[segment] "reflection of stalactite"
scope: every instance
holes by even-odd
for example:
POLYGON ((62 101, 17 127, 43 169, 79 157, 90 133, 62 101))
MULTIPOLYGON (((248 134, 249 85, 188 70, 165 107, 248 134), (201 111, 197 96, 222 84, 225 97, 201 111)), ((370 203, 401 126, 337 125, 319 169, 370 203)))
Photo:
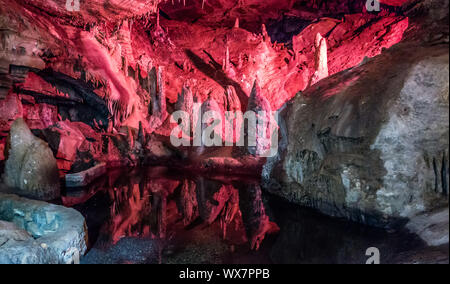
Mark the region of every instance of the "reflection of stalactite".
POLYGON ((111 207, 111 213, 112 219, 110 222, 108 231, 110 232, 113 242, 115 243, 123 237, 127 236, 140 235, 143 231, 147 231, 142 227, 142 219, 150 212, 149 204, 146 199, 142 197, 142 195, 139 184, 131 184, 117 189, 113 189, 110 194, 113 198, 114 201, 111 207), (135 227, 140 224, 141 226, 135 227))
POLYGON ((266 214, 262 198, 262 192, 260 186, 257 184, 241 185, 243 184, 235 184, 239 190, 239 203, 244 225, 245 226, 250 243, 252 249, 258 250, 267 233, 271 233, 278 230, 278 226, 270 221, 268 216, 266 214))
POLYGON ((166 237, 167 219, 167 198, 164 194, 158 193, 152 196, 152 201, 151 222, 151 226, 152 233, 160 239, 164 239, 166 237))
POLYGON ((179 199, 177 203, 178 203, 179 210, 183 217, 183 222, 185 226, 191 224, 199 215, 198 209, 198 205, 196 191, 196 186, 194 182, 186 179, 182 184, 181 187, 179 199))
POLYGON ((197 196, 199 212, 200 217, 208 224, 212 224, 217 218, 220 214, 225 206, 226 202, 230 199, 231 189, 229 186, 225 186, 218 182, 207 180, 203 178, 199 178, 197 182, 197 196))
POLYGON ((224 208, 220 217, 220 223, 222 230, 222 235, 223 239, 226 239, 227 235, 228 227, 234 220, 235 222, 235 218, 240 211, 239 210, 239 196, 238 191, 231 186, 227 187, 230 191, 231 196, 230 197, 224 208))

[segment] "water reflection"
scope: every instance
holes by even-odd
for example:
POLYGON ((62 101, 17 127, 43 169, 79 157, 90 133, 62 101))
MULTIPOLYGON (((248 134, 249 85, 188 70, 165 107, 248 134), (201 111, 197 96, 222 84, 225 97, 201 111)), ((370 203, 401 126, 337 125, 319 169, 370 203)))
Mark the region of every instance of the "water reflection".
MULTIPOLYGON (((241 245, 246 242, 251 249, 258 250, 266 235, 278 231, 277 225, 268 219, 262 199, 261 189, 256 181, 242 177, 236 180, 220 176, 216 177, 197 177, 179 173, 175 174, 164 168, 139 169, 126 174, 120 171, 111 172, 105 177, 99 180, 88 188, 77 191, 69 191, 63 199, 63 205, 78 209, 86 218, 89 230, 89 243, 92 248, 108 248, 126 238, 145 238, 165 248, 171 241, 190 230, 207 226, 213 227, 216 235, 230 245, 230 250, 234 250, 233 245, 241 245)), ((155 253, 160 254, 164 248, 159 248, 155 253)))
POLYGON ((90 252, 81 260, 87 263, 263 263, 366 263, 365 250, 370 247, 378 247, 382 253, 383 262, 397 262, 396 257, 401 253, 423 248, 423 243, 415 237, 403 232, 392 233, 326 217, 285 203, 276 199, 265 200, 258 181, 250 178, 217 176, 211 177, 201 177, 162 168, 139 169, 126 173, 122 171, 111 172, 88 188, 68 192, 63 199, 64 205, 77 209, 85 216, 88 226, 90 252))

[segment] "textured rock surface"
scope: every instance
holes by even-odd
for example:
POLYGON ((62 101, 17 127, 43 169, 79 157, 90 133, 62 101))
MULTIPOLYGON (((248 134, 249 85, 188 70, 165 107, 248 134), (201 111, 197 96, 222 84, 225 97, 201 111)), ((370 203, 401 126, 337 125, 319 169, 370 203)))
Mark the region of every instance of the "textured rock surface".
POLYGON ((288 105, 284 115, 286 122, 285 146, 280 155, 267 163, 263 174, 266 187, 272 192, 296 203, 317 209, 332 216, 346 217, 359 222, 382 226, 388 225, 391 219, 409 218, 419 213, 441 206, 448 205, 449 91, 449 70, 448 45, 421 47, 406 43, 395 47, 361 66, 342 72, 324 80, 300 94, 288 105))
POLYGON ((87 170, 77 173, 73 174, 69 174, 65 176, 66 183, 66 187, 81 187, 86 186, 92 182, 97 178, 105 174, 107 170, 107 167, 105 163, 101 163, 87 170))
POLYGON ((18 227, 14 227, 9 223, 0 222, 0 263, 13 263, 36 264, 59 263, 68 263, 77 262, 80 256, 85 254, 87 242, 87 234, 84 219, 81 214, 74 210, 40 201, 35 201, 19 197, 15 195, 0 194, 0 220, 13 223, 18 227))
POLYGON ((406 226, 411 232, 415 233, 421 237, 429 246, 438 246, 446 244, 448 245, 449 241, 449 209, 447 208, 435 212, 423 214, 412 218, 406 226))
POLYGON ((5 165, 5 172, 3 176, 4 184, 15 189, 15 193, 27 196, 35 199, 48 200, 54 199, 60 196, 60 185, 57 164, 52 152, 46 143, 33 135, 23 119, 19 118, 12 124, 10 134, 8 138, 9 145, 8 158, 5 165))

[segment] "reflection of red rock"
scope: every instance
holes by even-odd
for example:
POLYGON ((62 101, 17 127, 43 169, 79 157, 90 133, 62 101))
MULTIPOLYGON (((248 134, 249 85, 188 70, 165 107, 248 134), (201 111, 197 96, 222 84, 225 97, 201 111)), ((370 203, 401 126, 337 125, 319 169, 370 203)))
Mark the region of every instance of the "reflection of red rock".
POLYGON ((149 214, 148 200, 141 195, 138 183, 131 186, 118 189, 120 191, 114 194, 121 194, 123 198, 116 198, 113 205, 111 207, 111 214, 113 217, 109 225, 109 231, 111 234, 113 242, 115 243, 125 236, 138 236, 133 231, 133 226, 139 223, 143 219, 145 214, 149 214), (118 213, 115 208, 120 208, 118 213))
POLYGON ((185 226, 190 224, 199 216, 198 209, 198 205, 196 191, 196 184, 192 181, 185 179, 181 186, 179 198, 178 202, 179 210, 183 218, 183 222, 185 226))

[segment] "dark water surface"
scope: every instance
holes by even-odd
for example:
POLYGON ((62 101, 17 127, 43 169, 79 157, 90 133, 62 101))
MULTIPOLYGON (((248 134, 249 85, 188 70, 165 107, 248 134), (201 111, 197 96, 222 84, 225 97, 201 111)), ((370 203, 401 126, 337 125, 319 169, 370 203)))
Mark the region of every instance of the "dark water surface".
POLYGON ((64 205, 75 208, 86 217, 89 236, 89 252, 81 259, 81 263, 138 263, 219 264, 324 263, 365 263, 369 257, 365 255, 368 248, 375 247, 379 249, 382 263, 403 262, 412 261, 424 248, 424 244, 415 236, 403 231, 391 232, 363 226, 343 220, 330 218, 284 202, 261 191, 256 180, 246 177, 201 177, 164 168, 147 168, 132 171, 120 170, 110 172, 87 188, 68 190, 63 200, 64 205))

